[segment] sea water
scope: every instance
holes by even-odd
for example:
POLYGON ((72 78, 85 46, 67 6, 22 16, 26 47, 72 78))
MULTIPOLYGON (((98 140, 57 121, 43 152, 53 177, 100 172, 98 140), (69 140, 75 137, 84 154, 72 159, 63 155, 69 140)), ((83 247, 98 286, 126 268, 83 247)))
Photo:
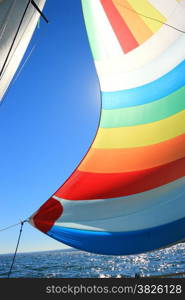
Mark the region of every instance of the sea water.
MULTIPOLYGON (((185 242, 168 248, 139 255, 121 256, 110 256, 98 255, 80 251, 73 249, 42 252, 26 253, 18 253, 15 262, 12 272, 11 277, 20 278, 91 278, 114 277, 134 277, 136 273, 142 276, 146 276, 163 275, 167 274, 185 272, 185 242)), ((4 254, 0 256, 0 277, 2 278, 6 277, 12 262, 13 254, 4 254)), ((177 275, 176 277, 182 278, 185 275, 177 275)))

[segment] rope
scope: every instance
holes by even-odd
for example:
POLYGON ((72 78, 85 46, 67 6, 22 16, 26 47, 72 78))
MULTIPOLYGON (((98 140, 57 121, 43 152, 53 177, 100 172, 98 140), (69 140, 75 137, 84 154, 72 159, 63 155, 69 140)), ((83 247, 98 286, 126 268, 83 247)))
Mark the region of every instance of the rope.
POLYGON ((18 239, 15 251, 12 262, 10 269, 8 273, 8 277, 9 279, 12 271, 12 270, 15 260, 18 249, 19 244, 21 236, 24 223, 28 221, 26 220, 20 222, 21 226, 18 239))
POLYGON ((4 231, 19 225, 20 224, 22 223, 20 222, 15 224, 14 224, 4 228, 0 229, 0 232, 4 231))
POLYGON ((49 21, 43 13, 39 8, 37 4, 36 5, 35 1, 31 0, 31 3, 34 7, 39 13, 43 19, 44 19, 46 23, 49 23, 49 21))

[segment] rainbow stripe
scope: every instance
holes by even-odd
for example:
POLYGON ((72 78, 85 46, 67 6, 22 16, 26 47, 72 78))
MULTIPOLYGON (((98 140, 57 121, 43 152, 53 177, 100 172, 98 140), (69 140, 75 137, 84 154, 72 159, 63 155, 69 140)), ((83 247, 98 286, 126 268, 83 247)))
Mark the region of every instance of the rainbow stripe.
POLYGON ((174 0, 168 1, 168 6, 161 0, 95 0, 82 0, 83 12, 89 40, 98 74, 102 93, 102 107, 100 123, 96 136, 88 152, 78 167, 62 186, 57 191, 30 219, 35 226, 52 237, 74 247, 88 251, 105 254, 127 254, 143 252, 165 246, 185 238, 185 199, 185 65, 184 56, 185 36, 180 32, 163 23, 182 29, 185 28, 185 15, 178 1, 174 0))

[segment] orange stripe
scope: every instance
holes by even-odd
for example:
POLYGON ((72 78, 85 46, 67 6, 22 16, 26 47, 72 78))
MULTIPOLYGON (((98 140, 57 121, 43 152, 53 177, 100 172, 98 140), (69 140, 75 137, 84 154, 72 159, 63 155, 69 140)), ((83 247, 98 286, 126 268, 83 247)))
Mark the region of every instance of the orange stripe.
POLYGON ((139 44, 141 44, 151 37, 153 34, 151 30, 148 27, 137 13, 135 13, 133 9, 127 1, 128 0, 113 0, 113 2, 120 14, 124 20, 127 24, 130 30, 139 44))
POLYGON ((139 46, 135 38, 125 22, 119 13, 112 1, 112 0, 106 1, 108 0, 100 0, 101 3, 103 7, 111 25, 115 33, 122 48, 125 54, 139 46))
POLYGON ((106 173, 125 172, 134 171, 147 169, 162 165, 184 157, 185 155, 185 134, 184 134, 177 137, 162 143, 157 144, 149 146, 127 149, 99 149, 91 148, 79 167, 78 170, 86 172, 106 173))

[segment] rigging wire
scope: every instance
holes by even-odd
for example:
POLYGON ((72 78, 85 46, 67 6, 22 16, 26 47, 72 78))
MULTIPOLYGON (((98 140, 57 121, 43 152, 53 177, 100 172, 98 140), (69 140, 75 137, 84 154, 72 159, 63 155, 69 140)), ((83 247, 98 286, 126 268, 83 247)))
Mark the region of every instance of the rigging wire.
POLYGON ((21 224, 21 222, 14 224, 4 228, 0 229, 0 232, 5 231, 9 229, 17 226, 21 224))
POLYGON ((28 55, 23 63, 17 71, 15 75, 15 77, 12 82, 11 86, 14 85, 14 84, 17 80, 22 72, 25 66, 28 62, 30 60, 31 54, 32 56, 34 49, 35 51, 36 45, 36 43, 31 49, 28 55))
POLYGON ((10 274, 11 275, 15 260, 19 245, 22 232, 24 223, 29 221, 27 220, 23 220, 25 221, 22 221, 18 224, 21 224, 20 230, 17 243, 15 251, 13 258, 12 263, 10 267, 10 269, 8 273, 8 278, 10 278, 10 274))

